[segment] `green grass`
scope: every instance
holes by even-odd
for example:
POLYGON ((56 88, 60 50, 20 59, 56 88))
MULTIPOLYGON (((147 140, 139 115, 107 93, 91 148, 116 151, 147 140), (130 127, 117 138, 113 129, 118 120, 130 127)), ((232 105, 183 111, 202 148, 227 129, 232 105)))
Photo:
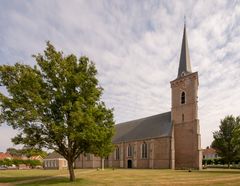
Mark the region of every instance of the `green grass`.
POLYGON ((66 170, 39 170, 35 169, 37 170, 0 170, 0 183, 6 183, 19 181, 35 179, 42 178, 46 178, 46 177, 64 174, 68 174, 68 171, 66 170))
POLYGON ((229 185, 233 185, 237 186, 240 185, 240 170, 216 169, 209 169, 201 171, 194 171, 190 172, 183 170, 169 170, 135 169, 114 169, 116 170, 107 169, 103 171, 98 171, 95 169, 85 169, 81 170, 75 170, 76 178, 77 178, 76 182, 72 183, 68 181, 68 174, 67 170, 14 170, 0 171, 0 183, 4 183, 9 182, 16 185, 33 186, 50 186, 87 185, 112 185, 116 186, 129 185, 135 186, 136 185, 193 185, 211 185, 216 186, 229 185))

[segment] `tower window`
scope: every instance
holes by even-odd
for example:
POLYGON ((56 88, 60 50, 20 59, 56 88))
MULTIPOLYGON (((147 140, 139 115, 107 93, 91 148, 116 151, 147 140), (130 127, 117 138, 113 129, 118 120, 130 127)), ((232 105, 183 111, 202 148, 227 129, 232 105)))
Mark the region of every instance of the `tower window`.
POLYGON ((181 95, 181 104, 185 104, 186 102, 186 97, 185 92, 182 92, 181 95))
POLYGON ((184 122, 184 114, 182 114, 182 122, 184 122))

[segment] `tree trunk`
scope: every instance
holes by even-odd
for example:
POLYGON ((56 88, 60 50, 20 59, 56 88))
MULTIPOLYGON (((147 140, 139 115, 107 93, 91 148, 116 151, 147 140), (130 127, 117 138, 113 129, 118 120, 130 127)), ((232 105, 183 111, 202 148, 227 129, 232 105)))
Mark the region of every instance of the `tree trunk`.
POLYGON ((104 160, 106 159, 102 158, 101 159, 101 169, 104 170, 104 160))
POLYGON ((70 177, 70 181, 72 181, 72 182, 76 180, 73 166, 73 162, 69 161, 68 162, 68 168, 70 177))
POLYGON ((230 167, 230 162, 228 160, 228 170, 230 167))

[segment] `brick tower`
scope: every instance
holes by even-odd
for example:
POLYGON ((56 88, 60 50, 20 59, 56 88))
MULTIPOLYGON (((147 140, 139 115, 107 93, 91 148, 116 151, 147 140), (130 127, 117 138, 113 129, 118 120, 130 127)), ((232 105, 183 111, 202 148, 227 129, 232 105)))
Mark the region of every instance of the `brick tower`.
POLYGON ((198 114, 198 85, 199 85, 197 72, 192 72, 191 67, 189 53, 187 38, 186 30, 186 26, 184 23, 184 27, 180 60, 177 79, 171 81, 172 97, 172 111, 173 135, 173 143, 172 143, 174 147, 172 153, 172 160, 176 159, 172 165, 172 168, 179 169, 187 169, 191 168, 196 169, 202 169, 202 162, 200 136, 200 132, 198 114))

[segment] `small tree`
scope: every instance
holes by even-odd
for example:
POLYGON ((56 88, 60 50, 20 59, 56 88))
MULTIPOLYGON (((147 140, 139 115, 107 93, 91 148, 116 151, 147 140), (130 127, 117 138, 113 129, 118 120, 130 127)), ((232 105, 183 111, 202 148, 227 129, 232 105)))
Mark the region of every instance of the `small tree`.
POLYGON ((234 161, 238 154, 238 149, 234 142, 234 132, 236 128, 239 124, 234 116, 230 115, 232 116, 226 116, 222 121, 221 119, 221 123, 219 127, 219 131, 214 132, 213 135, 214 141, 213 141, 211 146, 216 149, 218 154, 221 158, 227 162, 228 166, 229 169, 230 167, 230 162, 234 161))
POLYGON ((47 152, 40 149, 32 148, 23 148, 22 151, 22 153, 28 157, 28 158, 32 156, 36 156, 39 155, 43 158, 45 158, 47 156, 47 152))
POLYGON ((71 181, 75 180, 73 164, 77 157, 82 153, 94 153, 102 143, 110 142, 114 132, 114 127, 113 114, 111 109, 107 109, 101 99, 103 89, 98 85, 98 81, 96 77, 97 71, 94 64, 86 57, 80 57, 79 60, 72 54, 65 57, 62 52, 56 51, 53 45, 48 42, 44 54, 40 54, 33 56, 38 64, 33 68, 27 65, 17 64, 13 66, 5 65, 0 66, 0 84, 6 87, 9 96, 0 93, 1 122, 5 121, 15 129, 17 129, 21 132, 12 140, 16 144, 24 144, 25 146, 40 149, 45 148, 52 149, 63 156, 68 162, 68 167, 71 181))
POLYGON ((3 160, 3 164, 7 166, 12 166, 13 163, 11 159, 7 159, 7 158, 3 160))
POLYGON ((13 159, 12 161, 14 165, 16 165, 18 168, 20 164, 23 164, 23 160, 19 159, 13 159))

